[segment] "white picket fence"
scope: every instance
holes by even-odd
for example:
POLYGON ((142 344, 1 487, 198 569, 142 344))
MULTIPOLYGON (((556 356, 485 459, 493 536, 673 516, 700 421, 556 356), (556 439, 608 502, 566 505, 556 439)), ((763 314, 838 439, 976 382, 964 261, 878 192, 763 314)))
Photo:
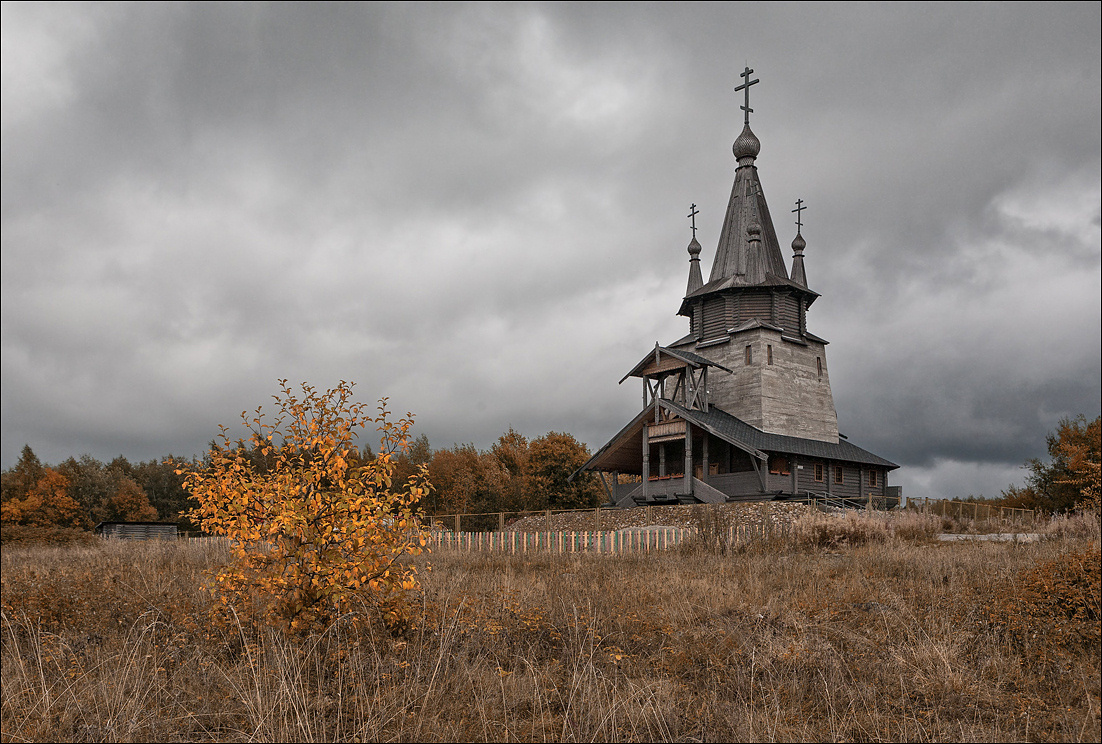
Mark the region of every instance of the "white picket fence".
MULTIPOLYGON (((652 528, 612 531, 494 532, 467 532, 435 531, 431 534, 430 545, 432 550, 482 551, 509 553, 540 552, 563 553, 592 553, 615 554, 649 552, 669 549, 694 538, 698 531, 692 528, 652 527, 652 528)), ((774 537, 788 531, 786 525, 742 525, 729 528, 726 541, 731 544, 774 537)))
MULTIPOLYGON (((665 527, 651 527, 615 531, 477 532, 456 532, 445 530, 430 531, 428 544, 430 551, 448 550, 466 552, 497 552, 514 554, 532 552, 621 554, 628 553, 643 553, 670 549, 694 538, 698 530, 691 528, 665 527)), ((782 536, 788 532, 788 525, 744 525, 729 528, 726 538, 729 545, 782 536)), ((191 538, 191 543, 208 543, 228 545, 230 541, 226 537, 204 536, 191 538)))

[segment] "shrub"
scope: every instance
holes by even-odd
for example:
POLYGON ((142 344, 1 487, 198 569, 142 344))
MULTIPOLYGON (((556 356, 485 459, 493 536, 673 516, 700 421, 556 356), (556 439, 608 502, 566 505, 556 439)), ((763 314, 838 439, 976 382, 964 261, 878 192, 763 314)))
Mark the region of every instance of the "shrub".
POLYGON ((406 595, 418 587, 414 567, 399 562, 403 556, 419 554, 427 542, 416 507, 430 487, 423 465, 402 485, 394 484, 395 454, 407 448, 412 418, 390 421, 383 398, 377 418, 364 414, 366 405, 352 402, 352 383, 343 383, 322 394, 303 382, 301 400, 282 380, 282 394, 274 396, 280 412, 272 425, 265 422, 259 407, 251 421, 245 412, 241 417, 251 433, 250 441, 231 442, 224 426, 209 455, 209 465, 186 472, 185 485, 200 505, 189 515, 208 533, 230 537, 235 562, 218 572, 214 588, 224 604, 232 604, 272 625, 294 632, 320 630, 351 609, 368 607, 392 623, 403 620, 406 595), (381 436, 380 454, 361 462, 355 440, 359 430, 373 422, 381 436))
POLYGON ((1025 647, 1041 657, 1082 649, 1097 651, 1102 643, 1100 624, 1102 618, 1102 553, 1096 545, 1085 550, 1068 552, 1053 560, 1042 562, 1022 573, 1015 594, 1008 604, 1005 623, 1012 636, 1025 647))
POLYGON ((847 545, 858 545, 883 542, 887 540, 891 533, 886 521, 882 518, 855 514, 851 512, 843 516, 834 516, 818 513, 802 516, 794 524, 794 536, 796 544, 808 547, 827 547, 832 548, 847 545))

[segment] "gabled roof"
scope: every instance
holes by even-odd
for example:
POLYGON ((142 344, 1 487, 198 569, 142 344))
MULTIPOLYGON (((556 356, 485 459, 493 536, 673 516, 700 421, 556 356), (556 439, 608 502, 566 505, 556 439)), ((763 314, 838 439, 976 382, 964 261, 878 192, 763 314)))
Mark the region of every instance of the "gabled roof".
POLYGON ((664 399, 659 402, 667 408, 720 438, 743 447, 784 454, 791 454, 863 464, 895 469, 900 466, 842 439, 835 443, 763 432, 713 405, 707 412, 685 408, 674 402, 664 399))
POLYGON ((714 406, 707 411, 686 408, 670 400, 660 399, 644 409, 588 460, 574 475, 587 469, 628 472, 641 457, 638 440, 647 417, 653 415, 654 405, 658 405, 758 459, 765 459, 769 452, 882 467, 892 471, 900 466, 842 439, 835 443, 768 433, 750 425, 714 406))
POLYGON ((672 349, 660 346, 656 343, 654 350, 650 352, 618 382, 622 383, 629 377, 642 377, 646 375, 649 368, 654 373, 681 368, 687 366, 697 369, 706 366, 717 367, 731 373, 731 370, 715 362, 689 351, 672 349))

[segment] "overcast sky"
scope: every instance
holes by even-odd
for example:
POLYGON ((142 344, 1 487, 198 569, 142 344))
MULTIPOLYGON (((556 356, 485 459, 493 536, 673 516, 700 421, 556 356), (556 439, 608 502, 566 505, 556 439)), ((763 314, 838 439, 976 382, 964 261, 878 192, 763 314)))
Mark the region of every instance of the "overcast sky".
POLYGON ((852 442, 903 465, 891 478, 911 496, 993 495, 1022 479, 1021 462, 1044 453, 1044 438, 1061 417, 1100 411, 1100 172, 1100 4, 792 5, 754 4, 585 5, 32 5, 2 6, 2 464, 11 467, 25 442, 47 463, 86 452, 100 459, 196 454, 244 409, 270 403, 280 377, 325 388, 352 379, 362 401, 389 396, 394 411, 411 411, 434 448, 470 441, 485 449, 510 425, 528 436, 563 430, 598 448, 638 411, 637 384, 615 384, 656 341, 669 344, 688 329, 676 315, 688 276, 688 207, 696 202, 705 276, 711 265, 735 166, 730 147, 742 124, 738 74, 747 63, 755 70, 752 125, 762 144, 757 165, 783 247, 795 236, 789 208, 803 198, 808 284, 822 295, 809 313, 809 330, 825 338, 839 425, 852 442))

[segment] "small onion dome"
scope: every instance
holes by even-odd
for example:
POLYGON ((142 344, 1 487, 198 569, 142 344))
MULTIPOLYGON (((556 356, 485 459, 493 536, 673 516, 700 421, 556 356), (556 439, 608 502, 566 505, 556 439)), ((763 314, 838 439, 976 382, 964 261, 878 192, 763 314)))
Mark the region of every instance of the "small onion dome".
POLYGON ((733 145, 732 150, 735 158, 739 160, 741 166, 743 158, 748 158, 752 159, 757 157, 760 151, 760 141, 752 131, 747 123, 741 133, 736 139, 733 145))
POLYGON ((747 228, 747 232, 751 241, 760 240, 760 236, 762 231, 761 225, 756 222, 751 222, 747 228))
POLYGON ((701 246, 694 236, 687 248, 688 252, 692 259, 698 259, 699 255, 702 250, 701 246))
POLYGON ((806 247, 806 242, 799 232, 792 242, 791 246, 795 255, 801 255, 806 247))

